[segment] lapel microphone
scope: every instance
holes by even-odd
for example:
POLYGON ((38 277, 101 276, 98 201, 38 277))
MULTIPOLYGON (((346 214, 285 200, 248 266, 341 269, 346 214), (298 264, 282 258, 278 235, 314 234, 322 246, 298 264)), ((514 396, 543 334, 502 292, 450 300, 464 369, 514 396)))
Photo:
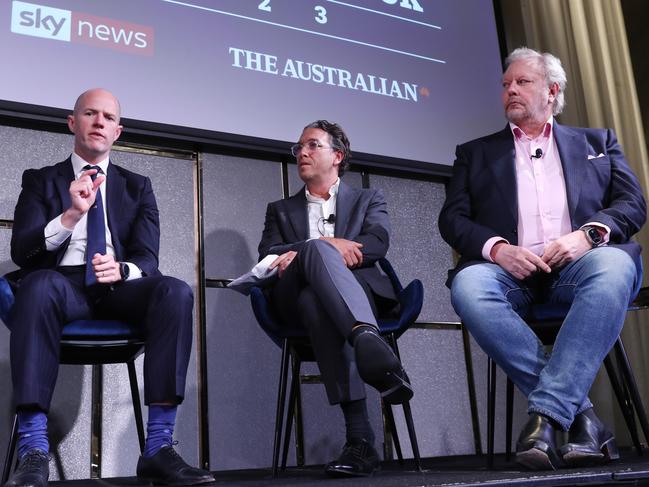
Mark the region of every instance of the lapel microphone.
POLYGON ((334 224, 336 219, 335 216, 335 214, 331 213, 328 218, 324 219, 323 221, 329 224, 334 224))
POLYGON ((539 159, 543 156, 543 152, 541 148, 537 148, 535 152, 535 154, 530 155, 530 158, 534 158, 539 159))

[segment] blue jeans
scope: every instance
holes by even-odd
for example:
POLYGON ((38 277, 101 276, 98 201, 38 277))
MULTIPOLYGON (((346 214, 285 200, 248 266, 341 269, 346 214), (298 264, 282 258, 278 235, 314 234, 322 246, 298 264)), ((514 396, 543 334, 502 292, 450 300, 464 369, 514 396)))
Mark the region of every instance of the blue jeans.
POLYGON ((587 252, 579 259, 548 275, 536 275, 523 281, 516 279, 497 264, 489 263, 476 264, 462 269, 454 278, 451 289, 452 306, 479 345, 504 371, 528 399, 528 412, 541 413, 553 419, 567 431, 576 415, 592 406, 587 395, 602 362, 620 334, 629 302, 637 295, 642 278, 631 257, 623 251, 612 247, 600 247, 587 252), (540 303, 553 307, 565 305, 567 312, 551 352, 549 354, 538 338, 523 319, 529 311, 531 305, 540 303))

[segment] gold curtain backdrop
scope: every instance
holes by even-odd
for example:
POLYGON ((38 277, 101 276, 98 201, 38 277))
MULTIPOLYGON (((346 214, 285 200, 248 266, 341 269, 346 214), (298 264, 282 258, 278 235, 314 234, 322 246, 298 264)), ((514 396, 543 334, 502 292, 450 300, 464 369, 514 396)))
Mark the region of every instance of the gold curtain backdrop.
MULTIPOLYGON (((649 162, 621 4, 619 0, 501 0, 507 51, 523 45, 542 51, 551 52, 561 59, 568 77, 565 111, 558 118, 562 124, 589 127, 610 127, 615 130, 630 165, 638 177, 647 197, 649 185, 649 162)), ((629 312, 622 335, 645 405, 649 406, 649 310, 629 312)), ((624 421, 616 406, 614 396, 606 375, 601 370, 591 392, 591 398, 598 412, 614 426, 620 443, 630 444, 624 421)), ((647 261, 649 257, 649 224, 636 237, 644 249, 645 283, 649 282, 647 261)))

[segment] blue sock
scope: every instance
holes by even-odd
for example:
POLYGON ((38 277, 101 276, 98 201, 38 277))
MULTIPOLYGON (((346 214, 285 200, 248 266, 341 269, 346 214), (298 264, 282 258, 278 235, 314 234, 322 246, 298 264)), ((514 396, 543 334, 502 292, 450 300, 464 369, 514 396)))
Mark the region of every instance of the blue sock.
POLYGON ((18 421, 18 439, 17 446, 19 459, 23 458, 23 456, 31 450, 38 449, 45 453, 49 453, 49 444, 47 436, 47 417, 45 413, 41 411, 17 411, 18 421))
POLYGON ((177 408, 177 406, 150 405, 147 426, 147 435, 143 457, 150 457, 154 455, 164 446, 172 446, 172 440, 177 408))

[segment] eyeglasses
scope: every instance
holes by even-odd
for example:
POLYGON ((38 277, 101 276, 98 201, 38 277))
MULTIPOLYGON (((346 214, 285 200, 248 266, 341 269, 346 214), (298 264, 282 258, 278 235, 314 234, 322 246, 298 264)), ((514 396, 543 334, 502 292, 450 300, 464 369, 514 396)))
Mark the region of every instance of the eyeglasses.
POLYGON ((296 144, 291 147, 291 152, 293 156, 297 157, 302 149, 302 148, 306 148, 309 153, 315 152, 317 149, 324 148, 334 148, 331 146, 326 146, 315 140, 310 140, 304 144, 296 144))

